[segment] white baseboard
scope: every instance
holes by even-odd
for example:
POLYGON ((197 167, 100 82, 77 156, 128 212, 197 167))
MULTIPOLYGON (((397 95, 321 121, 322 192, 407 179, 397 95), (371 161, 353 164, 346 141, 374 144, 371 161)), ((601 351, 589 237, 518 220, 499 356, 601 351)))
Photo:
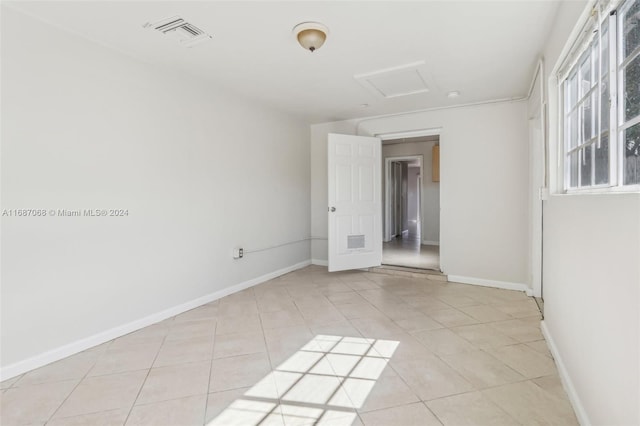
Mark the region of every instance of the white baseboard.
POLYGON ((426 240, 422 240, 422 245, 427 245, 440 246, 439 241, 426 240))
POLYGON ((520 291, 527 292, 527 295, 530 290, 526 284, 520 283, 515 283, 492 280, 483 279, 471 277, 460 276, 452 275, 448 275, 448 281, 452 282, 490 287, 503 289, 520 291))
POLYGON ((328 260, 316 259, 312 259, 311 262, 311 264, 315 265, 324 266, 328 266, 328 260))
POLYGON ((541 323, 541 330, 556 364, 564 389, 568 396, 575 413, 578 421, 581 426, 589 426, 592 424, 589 418, 570 377, 563 360, 560 354, 553 338, 550 333, 544 320, 541 323))
POLYGON ((242 282, 215 292, 128 323, 48 351, 24 360, 0 368, 0 382, 67 357, 106 342, 125 335, 179 314, 264 282, 285 274, 305 267, 311 264, 310 259, 252 279, 242 282))

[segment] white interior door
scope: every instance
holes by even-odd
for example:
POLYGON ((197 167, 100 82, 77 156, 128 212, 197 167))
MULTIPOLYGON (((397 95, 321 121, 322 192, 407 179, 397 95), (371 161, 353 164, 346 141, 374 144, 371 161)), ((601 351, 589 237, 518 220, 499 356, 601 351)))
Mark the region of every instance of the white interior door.
POLYGON ((328 199, 329 203, 328 222, 328 271, 336 271, 380 266, 382 257, 381 192, 381 142, 379 138, 334 134, 328 134, 328 199))

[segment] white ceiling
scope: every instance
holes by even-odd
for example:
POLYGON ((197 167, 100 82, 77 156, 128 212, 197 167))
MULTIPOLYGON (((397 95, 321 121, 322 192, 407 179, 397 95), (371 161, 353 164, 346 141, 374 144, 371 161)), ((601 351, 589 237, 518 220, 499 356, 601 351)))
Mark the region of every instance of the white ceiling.
POLYGON ((281 2, 150 1, 12 2, 13 7, 158 66, 165 66, 200 77, 204 84, 210 84, 300 116, 311 122, 328 121, 522 96, 526 95, 535 65, 558 6, 558 1, 422 1, 317 2, 313 1, 281 2), (376 96, 355 80, 354 76, 403 65, 424 60, 423 73, 430 92, 386 99, 376 96), (213 39, 189 49, 181 46, 172 38, 142 27, 147 22, 160 20, 177 14, 212 35, 213 39), (290 30, 297 24, 309 20, 322 22, 331 30, 324 47, 313 53, 303 50, 296 42, 290 30), (453 89, 462 95, 454 100, 445 96, 453 89))

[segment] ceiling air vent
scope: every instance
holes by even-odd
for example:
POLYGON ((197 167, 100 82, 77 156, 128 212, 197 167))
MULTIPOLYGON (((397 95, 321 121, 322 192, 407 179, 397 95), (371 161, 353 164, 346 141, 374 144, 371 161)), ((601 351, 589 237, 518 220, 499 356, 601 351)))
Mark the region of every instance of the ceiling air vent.
POLYGON ((213 37, 178 16, 173 17, 152 23, 147 23, 142 27, 156 30, 164 34, 178 39, 179 42, 186 47, 190 47, 212 38, 213 37))

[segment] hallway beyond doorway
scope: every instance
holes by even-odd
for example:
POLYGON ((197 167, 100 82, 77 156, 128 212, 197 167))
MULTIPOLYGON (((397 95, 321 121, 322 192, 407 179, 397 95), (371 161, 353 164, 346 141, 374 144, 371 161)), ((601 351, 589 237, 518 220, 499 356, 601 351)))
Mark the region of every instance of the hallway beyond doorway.
POLYGON ((392 241, 383 243, 383 255, 382 264, 387 265, 400 266, 424 269, 440 270, 440 265, 439 246, 435 245, 422 245, 418 239, 412 238, 394 238, 392 241))

